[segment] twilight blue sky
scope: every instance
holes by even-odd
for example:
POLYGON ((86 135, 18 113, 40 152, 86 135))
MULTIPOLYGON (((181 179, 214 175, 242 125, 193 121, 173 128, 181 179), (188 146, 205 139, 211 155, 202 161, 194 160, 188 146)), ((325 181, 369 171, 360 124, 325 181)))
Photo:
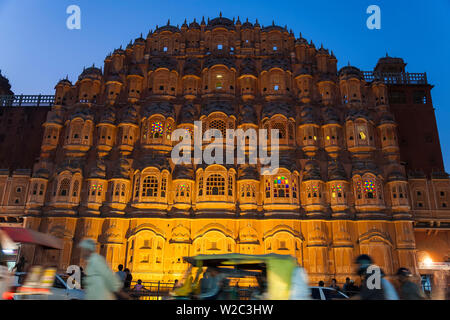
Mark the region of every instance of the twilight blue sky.
POLYGON ((446 169, 450 171, 450 105, 445 95, 450 87, 450 18, 450 0, 434 0, 430 1, 376 0, 317 1, 311 0, 280 1, 252 0, 195 0, 183 1, 153 0, 0 0, 0 70, 9 78, 15 94, 53 94, 56 82, 67 75, 74 83, 84 66, 93 65, 102 66, 104 57, 120 45, 125 46, 142 32, 144 36, 157 25, 165 25, 169 17, 173 25, 182 24, 186 17, 190 23, 195 17, 199 22, 203 16, 213 18, 222 11, 224 16, 231 18, 239 16, 242 22, 248 17, 252 23, 257 18, 262 26, 275 23, 292 29, 297 37, 300 31, 306 39, 311 40, 319 47, 322 42, 325 48, 333 49, 340 68, 349 62, 363 70, 372 70, 379 58, 388 52, 390 56, 403 57, 407 63, 408 72, 427 72, 429 82, 435 86, 432 93, 446 169), (67 30, 66 25, 66 9, 71 3, 81 7, 81 30, 67 30), (371 3, 381 7, 381 30, 369 30, 366 26, 366 9, 371 3))

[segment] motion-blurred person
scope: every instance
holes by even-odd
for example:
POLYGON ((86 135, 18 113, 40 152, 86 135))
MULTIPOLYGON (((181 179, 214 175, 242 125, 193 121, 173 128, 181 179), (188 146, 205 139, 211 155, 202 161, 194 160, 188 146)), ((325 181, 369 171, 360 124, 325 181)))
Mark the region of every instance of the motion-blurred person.
POLYGON ((357 257, 355 262, 357 266, 357 274, 362 277, 361 286, 359 295, 352 297, 356 299, 358 298, 362 300, 398 300, 398 296, 393 286, 389 281, 384 278, 384 273, 378 266, 374 265, 371 257, 364 254, 357 257), (378 270, 378 274, 369 272, 369 267, 374 270, 378 270), (379 286, 374 285, 369 286, 368 284, 373 282, 375 280, 375 283, 379 282, 379 286), (374 276, 379 276, 380 279, 373 279, 374 276))
POLYGON ((205 273, 207 274, 207 278, 201 280, 201 294, 197 296, 199 299, 206 300, 216 299, 221 291, 224 279, 224 275, 215 268, 209 267, 205 273))
POLYGON ((320 287, 324 287, 324 281, 320 280, 322 281, 319 281, 318 286, 320 287))
POLYGON ((334 277, 330 286, 330 287, 338 291, 340 291, 340 287, 337 285, 337 281, 334 277))
POLYGON ((343 291, 348 297, 355 295, 359 290, 359 288, 353 283, 355 282, 348 277, 347 277, 345 282, 343 286, 343 291))
POLYGON ((311 300, 311 290, 308 285, 308 277, 306 271, 300 267, 296 267, 293 272, 292 276, 291 285, 290 295, 289 300, 311 300))
POLYGON ((87 300, 113 300, 117 297, 115 294, 119 292, 122 287, 122 283, 118 277, 108 266, 104 257, 96 253, 96 243, 91 239, 85 239, 80 242, 79 246, 81 249, 81 255, 83 259, 87 261, 86 272, 86 276, 84 280, 85 289, 86 293, 85 298, 87 300))
POLYGON ((3 300, 3 294, 8 291, 12 284, 13 280, 13 278, 11 274, 8 270, 6 263, 4 260, 3 251, 1 244, 0 245, 0 300, 3 300))
POLYGON ((399 291, 398 289, 399 296, 401 300, 422 300, 426 298, 424 294, 417 284, 411 281, 412 275, 409 269, 401 267, 403 268, 399 268, 396 274, 398 280, 400 284, 399 291))
POLYGON ((126 274, 123 270, 123 266, 124 265, 120 264, 118 266, 118 272, 117 270, 116 274, 119 278, 122 284, 123 286, 126 278, 126 274))
POLYGON ((127 268, 125 268, 124 271, 126 274, 125 280, 124 283, 124 289, 126 290, 130 290, 132 279, 133 278, 131 273, 129 269, 127 268))
POLYGON ((19 260, 12 269, 12 271, 19 272, 24 272, 26 263, 25 257, 23 256, 21 256, 19 260))
POLYGON ((139 278, 133 290, 137 292, 142 292, 147 290, 143 284, 142 285, 142 280, 140 279, 139 278))

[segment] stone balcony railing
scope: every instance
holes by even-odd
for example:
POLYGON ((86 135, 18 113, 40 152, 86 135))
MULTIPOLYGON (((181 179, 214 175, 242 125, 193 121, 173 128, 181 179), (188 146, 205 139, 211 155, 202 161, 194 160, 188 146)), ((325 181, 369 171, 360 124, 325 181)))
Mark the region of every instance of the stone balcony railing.
POLYGON ((371 82, 377 79, 382 81, 387 84, 427 84, 427 77, 426 73, 383 73, 372 71, 363 71, 364 80, 367 82, 371 82))
POLYGON ((28 106, 32 107, 47 106, 52 106, 54 103, 55 95, 0 95, 0 107, 24 107, 28 106))

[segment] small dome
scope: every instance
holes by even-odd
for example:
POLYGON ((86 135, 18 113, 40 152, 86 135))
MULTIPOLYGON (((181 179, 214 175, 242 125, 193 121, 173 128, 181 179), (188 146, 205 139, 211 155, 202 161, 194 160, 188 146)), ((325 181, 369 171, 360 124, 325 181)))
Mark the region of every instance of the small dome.
POLYGON ((122 84, 123 84, 123 82, 119 74, 117 73, 112 73, 108 75, 105 80, 105 83, 112 82, 118 82, 122 84))
POLYGON ((126 123, 137 124, 138 120, 138 113, 136 107, 132 105, 131 105, 125 109, 122 115, 121 122, 122 123, 126 123))
POLYGON ((357 175, 361 175, 361 176, 366 173, 371 173, 375 175, 379 175, 379 170, 376 165, 373 161, 369 160, 364 161, 358 160, 353 163, 352 168, 352 176, 357 175))
POLYGON ((256 166, 257 165, 253 165, 245 164, 243 165, 239 165, 238 170, 238 180, 254 180, 259 181, 260 179, 260 174, 256 166))
POLYGON ((128 75, 132 75, 137 76, 144 77, 143 73, 141 69, 137 64, 131 64, 128 73, 128 75))
POLYGON ((357 68, 349 65, 344 67, 339 70, 338 75, 340 79, 344 79, 357 78, 355 79, 363 80, 363 75, 361 71, 357 68))
POLYGON ((70 116, 70 120, 72 120, 76 118, 80 118, 84 120, 93 120, 93 116, 92 112, 90 108, 84 105, 79 105, 70 116))
POLYGON ((331 161, 328 166, 328 179, 329 181, 340 180, 347 180, 347 176, 345 171, 342 165, 339 161, 331 161))
POLYGON ((318 120, 316 114, 314 110, 310 105, 306 105, 301 109, 300 118, 300 123, 303 124, 317 124, 318 122, 318 120))
POLYGON ((331 107, 327 107, 323 112, 322 115, 323 119, 323 123, 326 124, 340 123, 340 119, 338 114, 335 109, 336 108, 331 107))
POLYGON ((352 108, 348 110, 346 117, 346 121, 351 120, 361 119, 372 120, 372 119, 369 113, 366 109, 362 108, 352 108))
POLYGON ((235 115, 235 109, 231 101, 221 100, 223 101, 217 100, 219 101, 211 101, 206 104, 202 109, 201 115, 208 115, 214 112, 222 112, 229 116, 234 115, 235 115))
POLYGON ((196 116, 197 112, 195 106, 190 102, 188 102, 183 105, 178 118, 178 123, 181 124, 193 124, 197 117, 196 116))
POLYGON ((231 69, 233 69, 232 68, 236 70, 236 66, 234 60, 234 59, 229 56, 217 55, 210 55, 205 59, 204 68, 209 68, 215 65, 224 65, 231 69))
POLYGON ((184 64, 183 69, 183 75, 191 75, 200 76, 201 72, 201 68, 199 60, 194 58, 187 58, 184 64))
POLYGON ((316 161, 310 160, 305 165, 303 172, 303 181, 316 180, 322 180, 320 169, 318 164, 316 161))
POLYGON ((107 107, 101 114, 100 120, 99 123, 102 123, 115 124, 116 117, 115 114, 115 110, 111 107, 107 107))
POLYGON ((241 63, 239 72, 241 76, 244 75, 252 75, 256 77, 258 76, 257 68, 253 59, 246 57, 248 58, 243 59, 243 60, 241 63))
POLYGON ((102 78, 102 73, 101 69, 97 68, 94 66, 93 66, 86 69, 84 69, 80 76, 79 75, 78 80, 88 79, 97 80, 101 80, 102 78))
POLYGON ((142 170, 149 167, 154 167, 161 171, 166 170, 170 171, 171 170, 170 166, 169 159, 166 155, 156 152, 152 152, 144 155, 139 159, 135 161, 138 169, 142 170))
POLYGON ((67 79, 63 79, 59 81, 55 87, 56 90, 56 86, 72 86, 72 82, 66 78, 67 79))
POLYGON ((112 178, 116 178, 125 179, 129 180, 130 176, 130 168, 131 166, 129 162, 130 161, 125 158, 121 158, 117 161, 115 161, 115 166, 112 173, 112 178))
POLYGON ((89 174, 89 178, 98 178, 102 179, 106 178, 106 166, 103 160, 97 160, 96 165, 91 168, 89 174))
POLYGON ((246 20, 247 21, 243 23, 241 27, 241 29, 242 29, 246 28, 251 29, 253 28, 253 24, 248 21, 248 17, 246 20))
POLYGON ((398 171, 392 171, 388 176, 387 180, 388 182, 395 181, 407 181, 406 177, 405 176, 402 172, 398 171))
POLYGON ((169 102, 163 101, 159 102, 151 102, 151 103, 144 106, 143 112, 143 116, 148 117, 152 116, 153 115, 158 114, 162 115, 167 118, 172 117, 170 118, 175 118, 174 109, 173 105, 169 102))
POLYGON ((271 101, 266 103, 263 107, 262 116, 262 118, 271 118, 273 115, 280 114, 284 115, 289 118, 290 117, 294 117, 295 112, 294 111, 294 106, 283 101, 271 101))
POLYGON ((230 30, 234 30, 235 28, 233 21, 229 19, 224 17, 220 14, 220 16, 209 21, 208 22, 207 26, 207 30, 211 30, 218 27, 222 27, 227 29, 230 30))
POLYGON ((180 29, 178 27, 170 25, 170 21, 169 19, 166 25, 161 27, 157 27, 154 33, 159 33, 164 31, 168 31, 174 33, 180 32, 180 29))
POLYGON ((272 25, 271 25, 264 27, 260 30, 263 32, 268 32, 276 30, 277 31, 283 32, 287 32, 287 28, 286 27, 284 28, 280 26, 276 25, 275 24, 273 20, 272 25))
POLYGON ((389 124, 387 123, 395 124, 395 121, 393 115, 389 112, 383 112, 380 117, 379 123, 382 124, 389 124))
POLYGON ((41 168, 39 169, 32 174, 33 178, 37 178, 48 179, 50 175, 50 173, 48 169, 44 168, 41 168))
POLYGON ((253 124, 257 124, 258 122, 257 116, 254 107, 251 105, 247 104, 243 106, 240 113, 240 124, 248 123, 253 124))
POLYGON ((311 69, 304 66, 300 67, 298 67, 294 73, 294 77, 297 77, 303 75, 310 75, 311 77, 312 73, 311 70, 309 70, 311 69))
POLYGON ((195 18, 194 17, 194 21, 189 24, 189 29, 194 29, 198 30, 200 29, 200 25, 197 23, 195 18))
POLYGON ((148 69, 153 71, 158 69, 159 68, 165 68, 169 70, 170 71, 175 70, 176 72, 177 68, 177 61, 168 57, 152 57, 149 62, 148 69))
POLYGON ((48 123, 61 124, 59 125, 63 124, 63 119, 61 115, 57 112, 53 111, 49 111, 47 114, 46 122, 48 123))
POLYGON ((191 180, 195 180, 195 176, 194 171, 191 165, 176 165, 172 173, 172 180, 183 179, 191 180))
POLYGON ((286 71, 289 70, 291 70, 290 63, 288 59, 271 57, 264 60, 263 59, 262 66, 262 70, 268 71, 269 70, 273 68, 279 68, 286 71))

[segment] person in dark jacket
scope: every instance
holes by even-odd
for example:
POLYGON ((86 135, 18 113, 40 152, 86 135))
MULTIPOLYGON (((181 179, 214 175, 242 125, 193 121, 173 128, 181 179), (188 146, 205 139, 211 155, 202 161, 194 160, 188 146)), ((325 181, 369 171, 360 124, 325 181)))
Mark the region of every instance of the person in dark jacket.
POLYGON ((124 283, 124 289, 126 290, 130 290, 131 284, 133 278, 131 273, 129 269, 127 268, 125 268, 124 271, 126 274, 126 275, 124 283))
POLYGON ((425 299, 425 295, 417 284, 411 281, 412 275, 409 269, 401 267, 403 268, 399 268, 396 274, 400 285, 398 292, 401 300, 421 300, 425 299))

